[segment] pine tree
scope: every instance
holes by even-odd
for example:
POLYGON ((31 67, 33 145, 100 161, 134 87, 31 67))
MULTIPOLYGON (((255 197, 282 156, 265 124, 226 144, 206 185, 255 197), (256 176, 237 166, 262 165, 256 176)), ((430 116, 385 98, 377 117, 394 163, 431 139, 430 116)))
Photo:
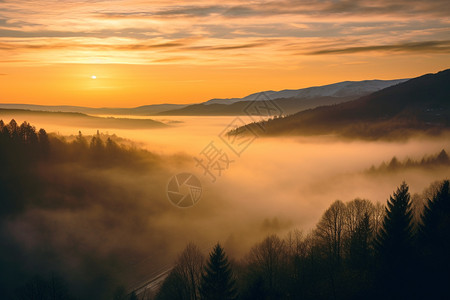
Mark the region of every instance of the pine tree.
POLYGON ((210 254, 209 259, 205 267, 200 288, 201 298, 203 300, 229 300, 236 299, 236 289, 235 287, 236 283, 232 273, 231 267, 228 261, 228 259, 222 247, 218 243, 210 254))
POLYGON ((350 261, 353 267, 363 269, 368 267, 369 260, 371 255, 371 246, 370 248, 372 234, 372 230, 370 222, 370 217, 368 213, 365 213, 363 219, 359 223, 352 234, 350 238, 350 247, 349 251, 350 257, 350 261))
POLYGON ((413 264, 413 240, 411 203, 408 185, 404 182, 387 202, 386 213, 384 218, 382 227, 377 237, 375 244, 378 256, 380 269, 379 280, 380 287, 386 292, 385 296, 392 298, 406 298, 410 291, 409 286, 411 273, 410 270, 413 264))
POLYGON ((423 278, 424 296, 435 299, 442 299, 450 294, 450 289, 447 284, 450 280, 450 196, 450 184, 447 179, 442 184, 435 194, 432 199, 429 199, 427 204, 424 209, 422 216, 422 223, 419 229, 420 262, 422 262, 422 266, 421 274, 428 274, 423 278))

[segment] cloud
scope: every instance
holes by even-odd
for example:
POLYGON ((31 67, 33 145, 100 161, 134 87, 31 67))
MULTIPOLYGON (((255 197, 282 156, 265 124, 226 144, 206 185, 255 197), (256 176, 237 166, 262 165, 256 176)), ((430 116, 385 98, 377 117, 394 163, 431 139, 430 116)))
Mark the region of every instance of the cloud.
POLYGON ((335 48, 313 51, 306 54, 310 55, 315 55, 338 54, 349 54, 365 52, 410 52, 433 53, 450 53, 450 41, 426 41, 422 42, 413 42, 398 44, 365 46, 357 47, 335 48))
POLYGON ((232 50, 239 49, 252 48, 262 46, 266 44, 267 43, 261 42, 256 43, 242 44, 241 44, 221 46, 194 46, 187 49, 194 50, 232 50))
POLYGON ((110 19, 127 19, 142 18, 167 17, 204 17, 212 15, 210 14, 220 13, 227 9, 225 6, 214 5, 210 6, 183 6, 171 6, 164 8, 160 10, 150 11, 126 12, 106 12, 100 13, 95 16, 110 19))
POLYGON ((35 44, 27 43, 0 43, 0 50, 11 50, 30 49, 34 50, 39 49, 53 50, 64 49, 86 49, 102 51, 108 50, 121 51, 142 51, 162 49, 174 49, 174 51, 187 51, 191 50, 205 51, 234 50, 258 47, 267 44, 267 42, 261 41, 250 43, 217 44, 217 42, 214 44, 190 45, 192 42, 185 39, 171 41, 158 43, 129 43, 123 44, 81 43, 74 40, 73 42, 45 43, 40 42, 35 44))
POLYGON ((36 65, 42 63, 76 62, 89 60, 93 53, 88 53, 84 50, 94 51, 109 62, 122 63, 176 62, 177 58, 160 55, 149 60, 148 56, 156 53, 177 53, 185 63, 190 64, 217 62, 230 65, 237 61, 235 56, 228 54, 246 48, 247 63, 252 65, 269 62, 277 63, 280 58, 296 57, 299 52, 310 55, 370 52, 447 53, 447 45, 437 41, 447 40, 450 33, 449 22, 450 9, 445 0, 426 1, 420 0, 380 0, 376 1, 362 0, 349 1, 311 0, 252 1, 246 2, 227 0, 213 2, 201 0, 176 3, 164 0, 149 4, 139 0, 111 1, 55 1, 41 0, 38 4, 27 1, 7 1, 0 7, 0 49, 7 61, 18 60, 36 61, 36 65), (330 45, 329 41, 344 39, 345 45, 330 45), (262 38, 272 38, 271 46, 258 40, 262 38), (285 39, 297 45, 296 49, 286 44, 285 39), (203 51, 203 55, 189 55, 195 51, 203 51))
POLYGON ((156 43, 152 44, 148 43, 137 44, 112 44, 78 43, 75 41, 71 43, 38 43, 34 44, 24 43, 0 43, 0 50, 8 50, 31 49, 44 49, 48 50, 67 49, 83 49, 100 50, 98 51, 107 50, 123 50, 130 51, 137 50, 135 51, 154 49, 167 48, 171 48, 178 47, 186 45, 181 42, 176 42, 156 43))

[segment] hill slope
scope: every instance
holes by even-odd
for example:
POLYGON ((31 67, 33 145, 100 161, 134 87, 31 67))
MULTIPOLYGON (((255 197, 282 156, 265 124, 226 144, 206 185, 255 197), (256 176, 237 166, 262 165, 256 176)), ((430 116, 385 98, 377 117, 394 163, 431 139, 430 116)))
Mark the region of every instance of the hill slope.
POLYGON ((72 126, 76 124, 79 127, 83 127, 101 129, 140 129, 163 128, 169 126, 164 123, 149 119, 114 118, 110 117, 106 118, 90 116, 85 114, 73 112, 58 112, 36 111, 13 109, 0 109, 0 119, 2 119, 6 122, 13 118, 23 118, 29 122, 51 122, 55 124, 66 126, 72 126))
MULTIPOLYGON (((354 136, 370 138, 401 136, 412 131, 439 132, 443 129, 449 129, 450 77, 450 69, 434 74, 428 74, 382 90, 349 102, 328 106, 321 107, 297 113, 293 115, 260 123, 265 129, 263 134, 272 135, 301 134, 315 135, 324 134, 336 134, 346 136, 354 136)), ((246 125, 257 128, 256 124, 246 125)), ((235 131, 240 132, 242 128, 235 131)))
POLYGON ((268 91, 249 95, 243 98, 221 99, 213 99, 203 103, 190 105, 183 108, 179 108, 158 113, 158 115, 245 115, 245 108, 249 103, 249 101, 255 101, 267 99, 266 97, 260 97, 262 93, 269 98, 274 100, 281 109, 284 114, 292 114, 307 109, 314 108, 319 106, 336 104, 354 100, 360 97, 393 85, 401 83, 408 79, 401 79, 399 80, 370 80, 354 82, 355 81, 348 81, 327 85, 294 90, 268 91))
POLYGON ((141 106, 133 108, 96 108, 77 106, 64 106, 66 105, 56 106, 39 105, 29 104, 22 104, 0 103, 0 108, 7 109, 17 109, 38 111, 59 112, 73 112, 86 114, 101 115, 128 115, 145 116, 154 115, 158 113, 163 111, 182 108, 187 105, 175 104, 161 104, 149 105, 141 106))

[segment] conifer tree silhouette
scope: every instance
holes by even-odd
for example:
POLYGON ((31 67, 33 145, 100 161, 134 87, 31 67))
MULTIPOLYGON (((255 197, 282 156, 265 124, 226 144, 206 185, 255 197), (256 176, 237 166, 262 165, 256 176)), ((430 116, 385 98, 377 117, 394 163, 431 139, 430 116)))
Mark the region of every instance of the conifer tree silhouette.
POLYGON ((375 246, 379 260, 380 274, 378 281, 379 287, 384 296, 390 299, 399 299, 408 298, 411 294, 410 283, 411 269, 413 262, 413 245, 412 218, 411 203, 408 185, 404 181, 401 185, 387 201, 386 214, 383 221, 383 225, 379 233, 375 242, 375 246))
POLYGON ((425 288, 422 291, 424 296, 435 299, 443 299, 450 296, 450 289, 448 283, 450 279, 450 201, 449 180, 445 180, 435 194, 432 199, 429 199, 427 204, 424 209, 422 216, 422 223, 419 228, 419 234, 420 260, 422 264, 421 274, 427 274, 420 277, 425 281, 420 285, 425 288))
POLYGON ((201 300, 231 300, 236 299, 236 290, 235 286, 236 284, 228 259, 222 247, 218 243, 211 252, 204 271, 200 288, 201 300))

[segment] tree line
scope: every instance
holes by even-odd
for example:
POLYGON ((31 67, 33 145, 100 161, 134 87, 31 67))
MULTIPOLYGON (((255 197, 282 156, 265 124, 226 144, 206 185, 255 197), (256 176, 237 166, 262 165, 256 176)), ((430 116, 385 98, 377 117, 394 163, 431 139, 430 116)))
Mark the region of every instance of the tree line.
POLYGON ((370 173, 377 173, 381 172, 397 171, 407 169, 423 167, 437 167, 441 166, 445 167, 450 165, 450 159, 446 151, 443 148, 439 153, 429 156, 425 156, 420 160, 415 160, 408 158, 400 162, 395 156, 387 163, 383 162, 377 167, 373 166, 367 171, 370 173))
MULTIPOLYGON (((97 233, 100 236, 113 236, 119 229, 111 229, 100 224, 118 224, 123 220, 137 215, 140 198, 131 196, 131 192, 137 194, 136 187, 116 179, 159 174, 164 172, 162 158, 152 153, 129 144, 113 135, 109 135, 98 132, 91 136, 84 136, 80 131, 76 136, 64 137, 54 134, 49 134, 43 129, 38 130, 28 122, 18 124, 14 119, 7 123, 0 121, 0 299, 112 299, 115 288, 122 283, 121 271, 125 269, 125 261, 120 259, 120 248, 102 248, 113 253, 107 258, 99 251, 88 251, 86 246, 76 238, 79 232, 77 228, 100 228, 100 232, 94 233, 88 232, 84 234, 85 239, 97 233), (99 213, 92 225, 83 216, 89 216, 93 211, 99 213), (69 238, 59 241, 57 231, 69 238), (73 268, 72 261, 77 261, 78 265, 73 268), (32 246, 27 246, 30 240, 34 241, 32 246), (77 226, 71 227, 72 222, 77 222, 77 226)), ((127 250, 127 253, 140 253, 140 249, 127 250)), ((149 183, 149 191, 156 183, 149 183)), ((145 190, 147 196, 154 196, 145 190)))
POLYGON ((431 196, 421 210, 413 209, 408 185, 403 182, 389 198, 385 206, 361 199, 356 199, 350 202, 335 201, 324 213, 314 230, 306 235, 299 231, 293 231, 283 238, 272 234, 252 247, 246 257, 240 260, 229 260, 222 246, 217 244, 206 260, 198 247, 190 243, 180 255, 173 269, 162 285, 155 299, 205 300, 296 299, 447 299, 450 295, 450 206, 449 180, 438 183, 431 196), (420 214, 415 219, 414 214, 420 214))
POLYGON ((36 130, 36 128, 26 121, 19 125, 13 118, 7 125, 0 119, 0 161, 4 166, 8 166, 12 169, 19 169, 44 161, 56 162, 75 161, 88 164, 92 167, 101 167, 119 165, 121 166, 136 167, 142 164, 142 158, 152 156, 152 153, 137 148, 133 146, 126 146, 120 142, 116 142, 117 137, 103 134, 98 131, 90 139, 86 137, 79 131, 78 135, 68 140, 64 137, 57 135, 50 135, 43 129, 36 130))

